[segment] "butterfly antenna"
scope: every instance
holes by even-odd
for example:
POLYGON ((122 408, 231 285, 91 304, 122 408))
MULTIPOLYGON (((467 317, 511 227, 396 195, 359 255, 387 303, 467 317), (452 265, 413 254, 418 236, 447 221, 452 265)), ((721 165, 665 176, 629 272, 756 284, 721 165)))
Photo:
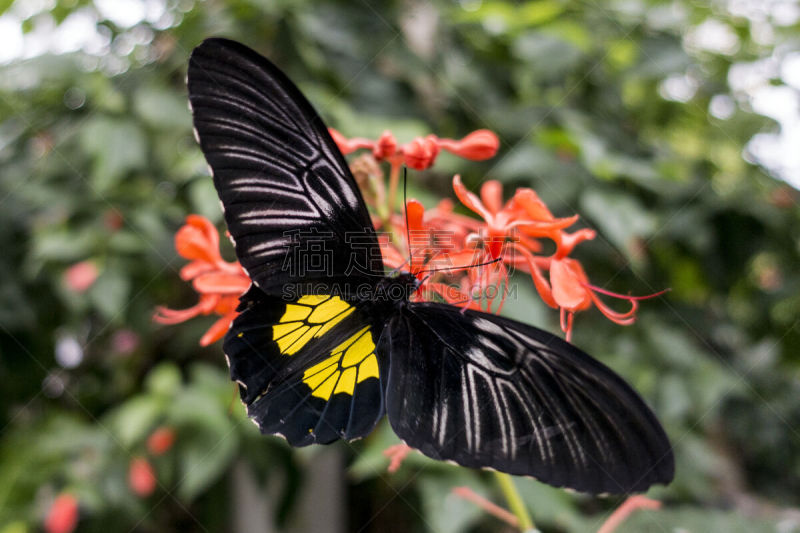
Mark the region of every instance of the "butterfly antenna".
POLYGON ((417 273, 428 272, 436 272, 450 270, 457 270, 469 268, 479 267, 493 264, 498 262, 502 260, 502 256, 495 259, 487 262, 475 264, 458 266, 445 267, 437 269, 422 270, 417 273))
POLYGON ((407 196, 407 166, 404 165, 403 170, 403 205, 405 218, 406 230, 407 246, 409 258, 408 259, 409 270, 411 270, 412 260, 412 251, 410 243, 410 232, 408 215, 407 196))

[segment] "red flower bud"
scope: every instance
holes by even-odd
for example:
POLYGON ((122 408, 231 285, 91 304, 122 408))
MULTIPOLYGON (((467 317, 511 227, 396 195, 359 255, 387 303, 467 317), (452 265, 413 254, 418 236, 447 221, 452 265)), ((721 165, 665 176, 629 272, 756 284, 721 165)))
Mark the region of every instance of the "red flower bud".
POLYGON ((393 156, 397 150, 397 142, 394 136, 386 129, 376 143, 373 149, 373 156, 378 160, 382 160, 393 156))
POLYGON ((67 269, 64 275, 64 282, 67 287, 73 291, 78 292, 83 292, 89 289, 97 279, 99 272, 95 264, 90 261, 83 261, 73 265, 67 269))
POLYGON ((346 155, 350 153, 356 149, 351 146, 347 138, 345 137, 339 132, 333 128, 329 128, 329 132, 332 138, 343 155, 346 155))
POLYGON ((48 511, 47 515, 44 522, 44 530, 48 533, 71 533, 76 527, 78 521, 79 511, 77 499, 72 494, 63 493, 56 498, 48 511))
POLYGON ((175 433, 173 429, 167 426, 163 426, 158 428, 148 437, 146 445, 149 452, 154 456, 158 456, 167 452, 172 446, 175 440, 175 433))
POLYGON ((373 148, 375 143, 367 139, 357 138, 348 139, 334 128, 329 128, 328 130, 332 138, 343 155, 346 155, 356 150, 363 148, 373 148))
POLYGON ((439 147, 461 157, 472 160, 484 160, 493 157, 497 153, 499 146, 499 139, 492 131, 485 129, 472 132, 461 140, 445 139, 439 139, 438 143, 439 147))
POLYGON ((405 146, 403 152, 406 165, 417 170, 423 170, 428 168, 434 163, 435 159, 439 152, 439 147, 437 143, 437 138, 430 134, 428 137, 415 139, 405 146))
POLYGON ((147 459, 140 457, 136 457, 131 460, 129 470, 128 482, 131 489, 138 495, 142 497, 147 497, 155 490, 157 482, 153 468, 147 459))

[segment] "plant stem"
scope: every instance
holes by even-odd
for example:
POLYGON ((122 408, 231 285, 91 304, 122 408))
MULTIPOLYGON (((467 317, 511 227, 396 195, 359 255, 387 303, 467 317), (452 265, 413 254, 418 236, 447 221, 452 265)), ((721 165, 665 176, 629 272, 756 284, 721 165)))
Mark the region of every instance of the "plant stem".
POLYGON ((494 472, 496 478, 510 509, 518 519, 520 530, 524 532, 533 531, 537 531, 534 523, 515 485, 511 476, 507 474, 499 472, 494 472))
POLYGON ((402 161, 398 159, 397 160, 393 159, 390 163, 389 191, 388 198, 388 210, 390 214, 394 212, 394 208, 399 181, 399 172, 402 165, 402 161))

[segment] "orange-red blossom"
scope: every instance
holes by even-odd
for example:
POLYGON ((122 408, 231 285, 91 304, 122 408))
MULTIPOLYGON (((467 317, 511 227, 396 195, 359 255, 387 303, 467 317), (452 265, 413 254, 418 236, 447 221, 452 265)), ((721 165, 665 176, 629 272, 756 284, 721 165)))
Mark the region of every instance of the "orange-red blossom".
POLYGON ((386 160, 393 164, 404 164, 410 168, 417 170, 423 170, 432 166, 441 150, 445 150, 463 158, 475 161, 489 159, 495 155, 499 147, 499 140, 493 132, 485 129, 477 130, 459 140, 438 137, 434 135, 416 138, 404 145, 399 145, 392 132, 386 131, 376 140, 372 140, 364 138, 347 138, 333 128, 329 128, 329 132, 342 153, 346 155, 360 149, 366 149, 371 150, 374 158, 378 161, 386 160))
POLYGON ((79 503, 75 496, 69 493, 61 493, 53 502, 48 511, 43 524, 43 528, 46 533, 70 533, 75 530, 79 517, 79 503))
POLYGON ((502 184, 493 180, 487 181, 481 188, 480 198, 467 190, 462 183, 459 176, 454 176, 453 185, 456 195, 463 204, 482 217, 486 224, 479 237, 484 243, 489 256, 493 259, 501 258, 503 262, 530 273, 533 283, 545 303, 560 310, 561 327, 569 341, 571 337, 574 313, 589 309, 593 303, 603 315, 614 322, 623 325, 634 323, 638 300, 656 296, 662 293, 639 297, 617 294, 591 285, 580 262, 568 256, 578 243, 595 238, 596 234, 593 230, 584 228, 571 233, 564 231, 578 220, 577 215, 565 218, 555 218, 533 189, 519 188, 508 202, 502 205, 502 184), (609 307, 599 298, 598 293, 630 301, 631 307, 627 312, 617 312, 609 307), (534 255, 542 248, 538 239, 551 239, 555 245, 555 252, 549 256, 534 255))
MULTIPOLYGON (((580 262, 570 255, 578 243, 595 238, 595 231, 586 228, 571 232, 565 231, 577 222, 578 215, 556 218, 532 188, 518 188, 510 199, 504 203, 502 185, 496 180, 485 181, 478 196, 468 190, 457 175, 452 179, 455 195, 465 207, 479 215, 478 219, 455 213, 452 201, 443 199, 435 208, 426 211, 421 203, 412 199, 407 202, 405 212, 395 212, 392 208, 399 167, 403 164, 416 169, 425 169, 433 164, 442 149, 468 159, 479 160, 492 157, 500 146, 497 136, 489 130, 478 130, 459 140, 443 139, 430 134, 400 146, 391 132, 384 132, 379 139, 347 138, 331 128, 331 135, 343 154, 368 148, 376 161, 387 161, 391 164, 389 205, 373 205, 377 200, 365 195, 372 208, 384 213, 376 223, 382 231, 379 241, 385 265, 390 268, 411 270, 422 282, 415 299, 440 299, 466 307, 499 312, 507 292, 509 269, 518 269, 528 273, 543 301, 560 312, 561 327, 570 340, 574 314, 595 305, 605 317, 621 325, 633 324, 639 300, 661 294, 637 297, 612 293, 591 284, 580 262), (624 312, 615 311, 602 302, 599 294, 627 300, 631 308, 624 312), (556 250, 550 255, 540 255, 543 239, 552 241, 556 250), (492 310, 493 302, 498 296, 501 305, 492 310)), ((221 338, 236 315, 237 299, 251 284, 240 264, 223 261, 219 252, 219 235, 211 222, 198 215, 191 215, 176 235, 175 244, 179 254, 191 262, 181 269, 181 278, 192 283, 201 298, 195 306, 181 311, 158 307, 155 320, 167 324, 178 323, 198 315, 218 314, 222 316, 202 337, 200 343, 205 346, 221 338)), ((370 172, 369 180, 383 180, 383 174, 370 172)))
POLYGON ((192 282, 193 288, 199 293, 200 298, 197 304, 187 309, 175 310, 163 307, 157 308, 154 320, 163 324, 174 324, 182 322, 199 315, 217 314, 221 316, 200 339, 200 345, 206 346, 222 338, 233 320, 237 315, 238 297, 249 288, 251 281, 238 262, 228 262, 222 259, 219 249, 219 235, 213 224, 207 219, 199 215, 189 215, 186 220, 186 224, 179 229, 175 237, 176 250, 180 256, 191 261, 180 270, 180 276, 183 280, 192 282))

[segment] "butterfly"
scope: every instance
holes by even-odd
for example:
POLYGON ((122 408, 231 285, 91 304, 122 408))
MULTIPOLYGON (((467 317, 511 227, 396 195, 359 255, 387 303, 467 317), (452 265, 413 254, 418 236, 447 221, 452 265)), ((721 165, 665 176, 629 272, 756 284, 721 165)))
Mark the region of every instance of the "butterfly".
POLYGON ((363 198, 347 164, 314 108, 282 71, 252 49, 231 40, 214 38, 206 40, 192 52, 188 70, 188 89, 196 136, 211 170, 238 259, 252 281, 222 347, 248 414, 264 434, 280 434, 293 446, 357 439, 368 435, 385 414, 394 432, 408 445, 433 459, 534 477, 551 485, 591 493, 626 493, 644 491, 654 483, 670 483, 674 474, 674 459, 667 436, 651 410, 622 378, 575 346, 545 331, 507 318, 442 303, 408 300, 419 282, 410 272, 386 273, 381 261, 378 239, 363 198), (353 256, 363 257, 355 270, 353 256))

